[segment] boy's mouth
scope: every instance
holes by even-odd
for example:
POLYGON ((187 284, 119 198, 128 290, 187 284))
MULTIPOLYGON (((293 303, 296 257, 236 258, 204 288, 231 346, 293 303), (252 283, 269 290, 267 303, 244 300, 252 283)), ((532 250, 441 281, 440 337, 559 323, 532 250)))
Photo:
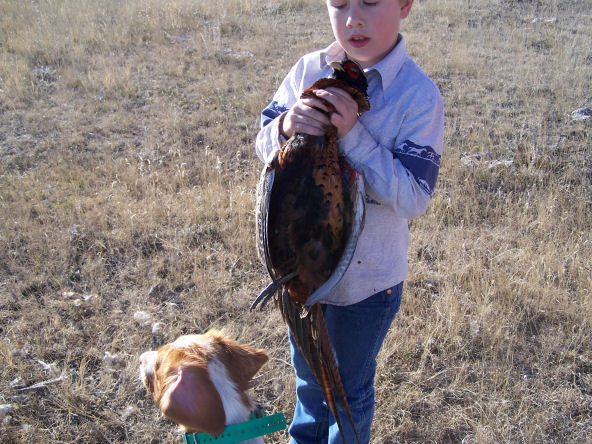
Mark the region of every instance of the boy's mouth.
POLYGON ((356 48, 360 48, 366 45, 370 40, 368 37, 360 35, 354 35, 349 38, 349 44, 356 48))

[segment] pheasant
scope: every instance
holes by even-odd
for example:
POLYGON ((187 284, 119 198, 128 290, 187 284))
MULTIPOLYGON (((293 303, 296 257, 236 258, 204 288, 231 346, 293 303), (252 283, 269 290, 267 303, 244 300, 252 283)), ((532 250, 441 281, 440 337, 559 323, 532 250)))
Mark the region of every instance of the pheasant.
MULTIPOLYGON (((273 281, 252 304, 251 310, 260 304, 262 309, 272 296, 318 384, 337 423, 343 442, 345 438, 336 405, 339 400, 355 432, 355 427, 341 380, 320 302, 339 281, 350 264, 363 223, 364 209, 363 177, 338 154, 337 128, 329 124, 323 137, 299 133, 295 134, 287 141, 263 170, 258 190, 257 209, 258 252, 273 281)), ((371 108, 366 94, 367 82, 362 70, 354 61, 346 60, 330 64, 334 71, 332 77, 319 79, 308 89, 303 92, 302 97, 314 97, 314 90, 335 87, 345 90, 357 101, 359 114, 371 108)), ((330 114, 336 110, 329 102, 323 101, 330 114)))

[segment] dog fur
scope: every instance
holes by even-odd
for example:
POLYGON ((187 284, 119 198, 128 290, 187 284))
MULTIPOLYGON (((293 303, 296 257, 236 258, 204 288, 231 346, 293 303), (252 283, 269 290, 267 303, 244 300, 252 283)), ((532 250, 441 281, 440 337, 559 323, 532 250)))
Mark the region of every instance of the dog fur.
MULTIPOLYGON (((213 436, 221 434, 226 426, 247 421, 254 405, 248 394, 252 378, 269 359, 264 350, 241 344, 225 337, 220 331, 211 330, 204 334, 181 336, 172 343, 162 346, 158 350, 145 352, 140 357, 140 378, 158 405, 163 415, 180 425, 186 433, 205 432, 213 436)), ((248 443, 263 443, 263 439, 259 438, 248 443)))

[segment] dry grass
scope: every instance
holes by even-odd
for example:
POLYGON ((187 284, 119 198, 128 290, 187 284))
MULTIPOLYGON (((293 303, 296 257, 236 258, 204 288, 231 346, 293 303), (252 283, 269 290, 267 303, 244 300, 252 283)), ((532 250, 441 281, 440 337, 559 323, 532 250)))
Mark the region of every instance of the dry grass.
MULTIPOLYGON (((137 379, 137 355, 183 334, 221 326, 238 339, 267 349, 272 357, 254 392, 265 407, 291 415, 293 382, 284 327, 275 311, 250 314, 247 306, 268 279, 256 256, 254 233, 254 189, 260 167, 253 145, 260 112, 297 56, 331 41, 322 2, 311 0, 242 0, 202 1, 0 1, 0 391, 2 442, 180 442, 174 426, 162 418, 137 379), (147 325, 133 315, 140 310, 151 316, 147 325), (34 383, 57 380, 33 389, 34 383)), ((592 104, 591 1, 508 1, 418 0, 403 27, 411 54, 442 89, 447 108, 446 146, 438 190, 428 213, 412 223, 411 271, 402 308, 380 353, 377 380, 378 405, 372 443, 415 442, 590 442, 592 438, 592 121, 571 121, 570 111, 592 104)), ((277 433, 269 441, 285 442, 286 434, 277 433)))

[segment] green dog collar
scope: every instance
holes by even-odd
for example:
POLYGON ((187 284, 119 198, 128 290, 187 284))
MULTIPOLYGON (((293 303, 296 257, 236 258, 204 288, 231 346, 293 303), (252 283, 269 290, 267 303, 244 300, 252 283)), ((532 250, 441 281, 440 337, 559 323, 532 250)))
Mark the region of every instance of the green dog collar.
POLYGON ((263 409, 259 409, 251 413, 249 421, 241 423, 227 426, 221 434, 215 437, 205 433, 187 433, 183 434, 183 440, 184 444, 201 444, 205 443, 224 444, 229 444, 243 441, 284 429, 286 426, 286 420, 282 412, 268 416, 264 415, 263 409))

